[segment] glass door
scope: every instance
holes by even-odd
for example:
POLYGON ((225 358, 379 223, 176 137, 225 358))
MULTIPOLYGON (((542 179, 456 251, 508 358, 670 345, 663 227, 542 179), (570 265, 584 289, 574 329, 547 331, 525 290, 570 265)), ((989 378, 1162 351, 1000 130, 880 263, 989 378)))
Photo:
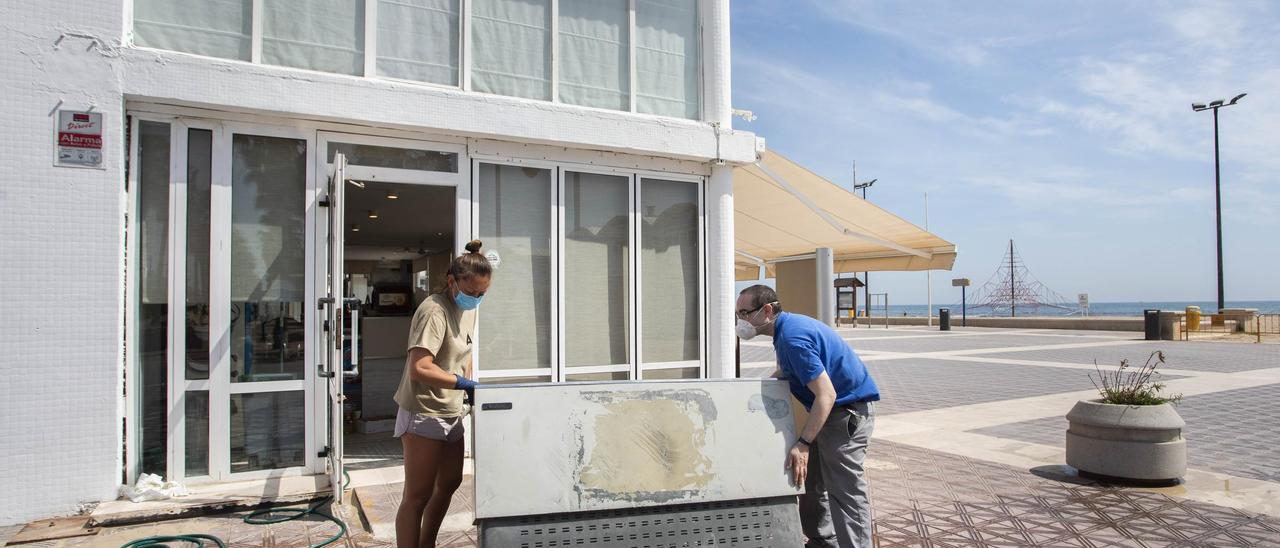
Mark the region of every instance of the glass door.
POLYGON ((311 268, 314 204, 314 137, 302 130, 163 115, 133 114, 131 188, 135 196, 131 246, 131 270, 135 272, 129 348, 134 365, 129 394, 135 400, 129 470, 131 479, 144 472, 189 482, 262 478, 288 473, 300 474, 322 470, 313 436, 313 402, 315 321, 311 268))
POLYGON ((227 125, 224 132, 223 156, 218 159, 228 165, 228 177, 213 184, 213 262, 215 269, 211 326, 214 365, 212 391, 214 426, 211 437, 218 477, 264 477, 271 472, 290 469, 318 471, 310 444, 313 421, 309 395, 312 376, 308 327, 313 323, 314 308, 308 305, 308 211, 313 153, 312 141, 305 133, 282 128, 227 125))
POLYGON ((321 454, 326 457, 327 470, 335 502, 342 502, 343 446, 344 418, 343 405, 345 324, 347 304, 351 304, 351 356, 353 361, 358 360, 359 350, 353 345, 358 344, 359 315, 359 301, 347 298, 345 288, 344 263, 344 216, 347 160, 344 154, 338 152, 330 165, 325 198, 321 203, 326 212, 328 229, 326 252, 325 296, 320 298, 318 309, 324 312, 324 348, 321 353, 324 361, 320 375, 325 379, 328 432, 327 442, 321 454))

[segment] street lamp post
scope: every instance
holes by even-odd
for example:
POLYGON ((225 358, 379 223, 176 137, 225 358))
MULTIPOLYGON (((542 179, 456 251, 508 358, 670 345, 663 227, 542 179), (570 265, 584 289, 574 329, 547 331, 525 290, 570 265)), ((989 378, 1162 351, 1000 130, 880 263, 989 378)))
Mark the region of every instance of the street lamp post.
POLYGON ((1218 125, 1218 110, 1223 107, 1236 105, 1246 94, 1242 93, 1233 98, 1228 102, 1221 99, 1213 101, 1208 104, 1196 103, 1192 104, 1193 111, 1213 110, 1214 121, 1215 184, 1216 233, 1217 237, 1217 301, 1219 312, 1225 307, 1223 265, 1220 169, 1218 125))
MULTIPOLYGON (((853 171, 854 191, 861 190, 863 199, 866 200, 866 196, 867 188, 871 187, 879 178, 861 183, 857 182, 856 171, 856 161, 853 165, 853 171)), ((864 270, 864 300, 867 311, 868 323, 868 327, 870 327, 870 305, 869 272, 864 270)))

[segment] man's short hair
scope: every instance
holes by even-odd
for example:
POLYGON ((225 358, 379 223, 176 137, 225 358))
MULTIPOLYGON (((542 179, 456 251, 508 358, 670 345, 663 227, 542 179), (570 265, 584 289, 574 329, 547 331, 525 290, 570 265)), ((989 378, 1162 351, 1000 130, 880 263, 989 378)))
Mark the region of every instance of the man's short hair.
POLYGON ((767 304, 774 304, 773 308, 775 312, 782 312, 782 307, 778 301, 777 295, 774 289, 766 285, 758 284, 745 288, 740 294, 748 296, 751 308, 760 308, 767 304))

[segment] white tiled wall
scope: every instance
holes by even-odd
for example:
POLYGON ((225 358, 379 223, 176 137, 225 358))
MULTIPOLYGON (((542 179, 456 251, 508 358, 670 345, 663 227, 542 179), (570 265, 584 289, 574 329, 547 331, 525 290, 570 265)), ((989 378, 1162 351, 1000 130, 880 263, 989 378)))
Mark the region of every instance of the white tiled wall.
POLYGON ((120 2, 21 0, 0 6, 0 192, 0 491, 0 525, 76 511, 78 503, 113 497, 122 467, 120 421, 121 408, 123 228, 122 97, 110 58, 115 54, 123 17, 120 2), (104 146, 108 151, 105 170, 52 167, 54 114, 56 108, 85 109, 91 107, 104 112, 104 146))

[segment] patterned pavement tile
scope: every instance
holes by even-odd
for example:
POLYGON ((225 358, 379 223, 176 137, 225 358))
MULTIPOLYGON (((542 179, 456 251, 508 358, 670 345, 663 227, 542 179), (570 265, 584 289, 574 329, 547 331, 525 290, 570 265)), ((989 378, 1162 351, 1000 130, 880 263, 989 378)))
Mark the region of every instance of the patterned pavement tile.
MULTIPOLYGON (((990 355, 997 358, 1089 364, 1096 363, 1106 366, 1117 366, 1121 360, 1126 358, 1136 365, 1142 365, 1153 351, 1162 350, 1166 356, 1166 368, 1213 372, 1233 372, 1280 367, 1280 347, 1272 345, 1257 345, 1246 343, 1220 343, 1163 341, 1121 346, 1034 350, 1007 352, 990 355)), ((980 359, 982 355, 971 356, 980 359)))
MULTIPOLYGON (((1184 431, 1188 445, 1188 466, 1243 477, 1280 483, 1280 446, 1275 441, 1280 438, 1280 425, 1276 424, 1275 417, 1280 417, 1280 383, 1200 395, 1184 398, 1177 408, 1187 425, 1184 431)), ((973 430, 975 433, 1059 447, 1063 446, 1067 423, 1065 417, 1056 416, 973 430)))
MULTIPOLYGON (((1091 388, 1086 371, 1075 369, 1011 365, 1002 365, 973 362, 931 360, 926 358, 908 358, 908 359, 866 362, 868 367, 880 390, 881 400, 877 405, 877 413, 885 414, 918 411, 1005 400, 1087 389, 1091 388)), ((1165 375, 1166 379, 1178 378, 1165 375)))
POLYGON ((869 467, 877 546, 1210 546, 1225 545, 1280 546, 1280 520, 1207 504, 1177 499, 1162 494, 1128 490, 1087 481, 1059 482, 1010 467, 884 441, 874 442, 868 455, 879 465, 869 467))
POLYGON ((1047 336, 1019 335, 957 335, 921 338, 858 340, 848 341, 855 350, 914 353, 986 349, 1001 349, 1011 347, 1019 347, 1104 342, 1118 342, 1113 339, 1088 337, 1070 338, 1047 336))

